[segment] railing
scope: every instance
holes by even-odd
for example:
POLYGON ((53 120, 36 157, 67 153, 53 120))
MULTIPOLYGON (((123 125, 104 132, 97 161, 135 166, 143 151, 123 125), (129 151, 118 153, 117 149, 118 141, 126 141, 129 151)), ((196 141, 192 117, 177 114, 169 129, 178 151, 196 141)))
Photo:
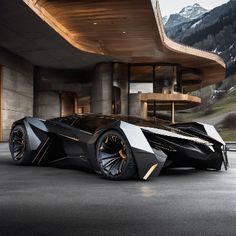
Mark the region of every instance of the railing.
POLYGON ((226 142, 226 150, 232 152, 236 152, 236 141, 234 142, 226 142))

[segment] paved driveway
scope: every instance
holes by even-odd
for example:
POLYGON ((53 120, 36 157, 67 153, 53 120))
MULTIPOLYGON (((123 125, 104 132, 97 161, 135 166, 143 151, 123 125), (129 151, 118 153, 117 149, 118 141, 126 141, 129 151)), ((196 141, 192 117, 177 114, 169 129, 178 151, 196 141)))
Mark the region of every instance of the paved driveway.
POLYGON ((77 170, 46 167, 23 167, 12 164, 7 144, 0 144, 0 235, 102 235, 182 235, 212 235, 236 235, 236 154, 230 154, 231 169, 225 172, 186 170, 170 170, 157 177, 146 182, 140 181, 124 181, 120 182, 108 181, 97 175, 77 170))

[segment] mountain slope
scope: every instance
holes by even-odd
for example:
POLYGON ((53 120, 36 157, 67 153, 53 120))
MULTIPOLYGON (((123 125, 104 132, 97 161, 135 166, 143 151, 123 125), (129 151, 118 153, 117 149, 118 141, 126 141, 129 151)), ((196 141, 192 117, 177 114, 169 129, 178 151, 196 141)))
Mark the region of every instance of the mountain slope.
POLYGON ((173 27, 165 27, 166 32, 169 37, 175 41, 187 45, 200 49, 213 52, 221 56, 225 61, 227 65, 227 76, 236 73, 236 0, 232 0, 216 8, 207 13, 204 14, 199 18, 178 24, 173 27))
POLYGON ((236 141, 236 128, 235 124, 236 114, 235 110, 236 106, 236 88, 234 88, 227 92, 224 96, 214 100, 214 102, 209 106, 204 109, 199 110, 199 111, 184 113, 185 114, 178 113, 176 119, 180 122, 189 122, 193 121, 210 124, 215 126, 222 137, 225 141, 236 141))

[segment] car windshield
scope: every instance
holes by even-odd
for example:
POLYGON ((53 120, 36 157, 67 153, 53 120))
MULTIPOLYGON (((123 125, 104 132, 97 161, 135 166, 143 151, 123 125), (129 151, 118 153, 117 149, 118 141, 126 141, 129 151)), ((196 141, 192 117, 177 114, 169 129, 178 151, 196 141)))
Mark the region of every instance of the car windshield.
POLYGON ((122 121, 135 125, 142 127, 154 128, 159 129, 166 130, 175 133, 183 134, 189 136, 193 136, 172 126, 169 126, 170 122, 157 118, 145 119, 138 117, 133 116, 113 115, 88 114, 77 114, 69 116, 65 117, 61 117, 48 120, 48 121, 61 122, 68 125, 72 126, 90 133, 93 133, 99 128, 118 121, 122 121))

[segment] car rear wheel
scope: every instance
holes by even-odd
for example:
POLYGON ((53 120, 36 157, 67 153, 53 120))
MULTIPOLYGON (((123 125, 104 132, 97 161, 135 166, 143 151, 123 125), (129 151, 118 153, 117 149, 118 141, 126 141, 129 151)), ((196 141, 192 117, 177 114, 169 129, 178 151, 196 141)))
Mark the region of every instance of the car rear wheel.
POLYGON ((24 125, 16 125, 12 130, 10 134, 9 141, 9 147, 12 157, 12 158, 16 164, 20 164, 25 165, 32 163, 30 161, 31 159, 29 154, 28 145, 28 136, 24 125))
POLYGON ((117 180, 134 178, 136 174, 136 166, 129 146, 121 135, 116 131, 108 131, 103 134, 98 141, 97 146, 97 158, 100 170, 105 177, 112 180, 117 180))

